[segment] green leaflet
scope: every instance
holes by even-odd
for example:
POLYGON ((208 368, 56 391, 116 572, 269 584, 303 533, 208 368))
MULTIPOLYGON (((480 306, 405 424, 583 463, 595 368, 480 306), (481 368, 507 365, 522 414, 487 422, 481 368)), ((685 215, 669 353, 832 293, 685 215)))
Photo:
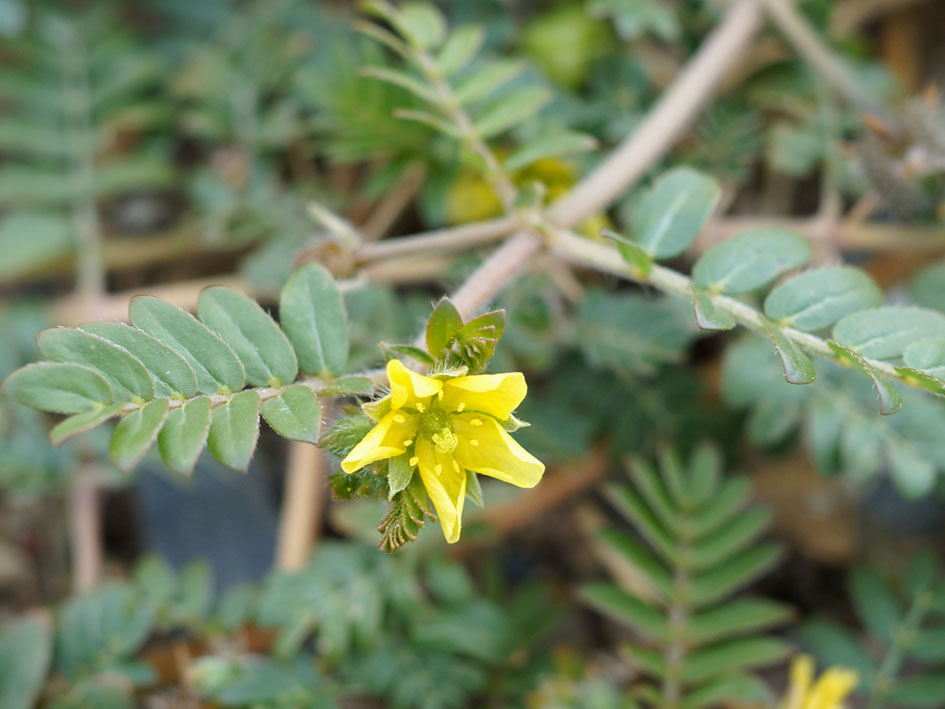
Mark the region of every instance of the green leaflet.
POLYGON ((184 358, 168 347, 149 335, 137 329, 121 323, 99 322, 90 322, 81 325, 80 329, 98 336, 112 342, 128 351, 142 363, 151 375, 156 395, 190 398, 197 393, 197 383, 194 371, 184 358))
POLYGON ((880 305, 883 299, 882 293, 870 276, 863 271, 849 266, 837 266, 811 269, 780 284, 770 292, 764 302, 765 315, 782 327, 789 327, 808 332, 818 331, 830 326, 845 316, 858 311, 880 305))
POLYGON ((739 233, 717 244, 700 257, 693 267, 692 278, 696 287, 713 292, 735 295, 751 292, 769 283, 782 274, 806 262, 813 252, 808 242, 792 232, 775 228, 760 228, 739 233))
POLYGON ((49 361, 79 364, 95 370, 108 380, 116 399, 123 401, 147 401, 154 397, 154 387, 150 376, 142 363, 125 350, 104 339, 84 331, 70 328, 53 328, 40 333, 36 340, 40 350, 49 361))
POLYGON ((29 709, 34 706, 45 680, 52 654, 52 624, 48 615, 31 615, 18 620, 5 623, 0 630, 0 667, 4 668, 0 674, 0 705, 7 709, 29 709))
POLYGON ((49 435, 53 446, 59 446, 71 437, 87 431, 118 415, 123 407, 125 402, 118 402, 89 411, 72 415, 52 428, 49 435))
POLYGON ((280 317, 282 326, 297 355, 300 369, 307 374, 336 376, 341 374, 346 364, 348 353, 347 319, 342 298, 330 274, 321 265, 310 263, 295 272, 289 279, 282 292, 280 302, 280 317))
POLYGON ((246 471, 256 446, 259 432, 259 415, 260 401, 259 396, 255 391, 249 390, 234 395, 227 403, 215 408, 212 413, 207 443, 208 451, 223 464, 240 471, 246 471))
POLYGON ((693 299, 694 311, 697 325, 701 330, 718 331, 726 331, 734 328, 735 324, 734 317, 727 311, 715 305, 708 293, 697 288, 693 288, 693 299))
POLYGON ((294 350, 283 332, 255 301, 240 293, 226 287, 212 287, 204 290, 199 294, 197 310, 200 320, 224 340, 234 351, 245 369, 247 381, 253 386, 278 386, 293 382, 298 372, 298 364, 294 350))
POLYGON ((789 338, 775 325, 769 321, 765 321, 764 325, 775 347, 783 369, 786 381, 793 384, 807 384, 813 382, 816 377, 816 371, 812 362, 794 341, 789 338))
POLYGON ((438 358, 441 351, 449 345, 457 332, 463 327, 463 320, 453 304, 449 299, 443 298, 436 304, 428 321, 425 336, 428 351, 434 358, 438 358))
POLYGON ((159 299, 149 296, 137 296, 130 301, 129 314, 133 325, 167 345, 184 358, 196 374, 198 389, 201 393, 225 394, 242 389, 246 381, 243 367, 231 348, 221 339, 187 312, 159 299))
POLYGON ((169 401, 165 399, 157 399, 124 417, 116 427, 109 445, 109 453, 116 466, 123 471, 129 471, 135 467, 157 436, 168 412, 169 401))
POLYGON ((112 402, 113 394, 108 382, 95 370, 75 364, 40 362, 22 367, 8 376, 3 384, 3 390, 11 398, 20 403, 42 411, 67 414, 81 413, 101 407, 112 402))
POLYGON ((833 329, 833 340, 865 357, 879 359, 889 359, 901 356, 913 343, 933 337, 945 337, 945 316, 935 311, 914 307, 884 306, 851 314, 840 320, 833 329))
POLYGON ((162 458, 169 468, 181 474, 190 475, 207 439, 210 424, 211 402, 208 397, 199 397, 169 412, 163 427, 158 435, 158 447, 162 458))
POLYGON ((276 396, 262 403, 261 412, 267 423, 280 435, 291 440, 317 443, 319 437, 321 422, 321 411, 319 399, 310 388, 304 385, 296 385, 285 388, 276 396))
POLYGON ((689 168, 675 168, 665 173, 658 178, 649 192, 644 195, 631 217, 630 232, 634 241, 653 258, 664 259, 679 255, 692 244, 713 211, 720 197, 721 189, 714 179, 689 168))

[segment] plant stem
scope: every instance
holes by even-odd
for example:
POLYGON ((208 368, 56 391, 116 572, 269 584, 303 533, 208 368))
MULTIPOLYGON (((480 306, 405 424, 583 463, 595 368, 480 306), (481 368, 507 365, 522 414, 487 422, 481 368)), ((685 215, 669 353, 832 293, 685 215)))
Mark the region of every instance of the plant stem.
POLYGON ((915 633, 919 628, 931 604, 930 590, 923 588, 914 597, 911 605, 901 623, 896 628, 893 640, 884 657, 870 687, 867 709, 878 709, 882 707, 886 696, 894 685, 896 676, 902 664, 905 652, 915 633))
POLYGON ((650 169, 683 133, 710 98, 727 73, 750 47, 752 41, 761 26, 762 14, 756 0, 742 0, 728 10, 722 23, 716 28, 646 116, 638 128, 615 149, 604 162, 549 208, 548 217, 553 223, 570 228, 606 208, 650 169))
POLYGON ((520 225, 520 219, 513 215, 477 222, 471 224, 434 230, 419 234, 387 239, 374 243, 365 244, 355 252, 355 259, 358 264, 362 264, 393 257, 406 256, 435 250, 444 252, 464 249, 494 242, 507 235, 520 225))
MULTIPOLYGON (((78 245, 76 290, 84 309, 91 312, 105 294, 105 275, 101 229, 95 196, 95 139, 91 117, 91 103, 85 45, 81 33, 77 28, 64 42, 60 57, 66 140, 69 146, 71 162, 71 214, 78 245)), ((73 569, 73 589, 78 593, 89 591, 96 583, 101 573, 102 549, 98 471, 92 463, 83 463, 74 478, 69 497, 73 569)))
POLYGON ((326 464, 324 453, 312 444, 300 442, 290 442, 286 476, 280 520, 276 558, 276 567, 285 571, 293 571, 303 568, 309 559, 314 543, 321 514, 325 485, 326 464))
MULTIPOLYGON (((694 287, 690 278, 673 270, 654 264, 649 274, 644 276, 627 264, 615 249, 606 245, 588 240, 566 230, 556 230, 553 235, 552 251, 570 261, 643 284, 647 284, 687 300, 691 300, 694 287)), ((716 306, 730 313, 738 323, 767 337, 767 329, 763 314, 748 305, 732 297, 716 294, 708 296, 716 306)), ((836 355, 824 339, 792 328, 782 328, 783 333, 806 351, 846 367, 851 365, 836 355)), ((902 382, 911 386, 915 385, 898 372, 891 363, 863 357, 864 362, 884 377, 902 382)))

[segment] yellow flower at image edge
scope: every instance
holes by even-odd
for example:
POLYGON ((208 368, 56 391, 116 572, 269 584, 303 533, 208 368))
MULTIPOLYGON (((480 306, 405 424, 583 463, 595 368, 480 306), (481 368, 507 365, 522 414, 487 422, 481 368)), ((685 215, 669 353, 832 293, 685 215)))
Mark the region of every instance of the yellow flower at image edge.
POLYGON ((386 364, 391 393, 375 405, 374 410, 382 413, 373 429, 352 449, 340 465, 346 473, 352 473, 375 461, 406 455, 411 469, 417 469, 439 517, 446 540, 451 543, 459 540, 468 471, 490 476, 521 487, 534 487, 542 477, 544 465, 516 442, 502 425, 526 396, 527 387, 522 373, 463 376, 427 377, 414 372, 395 359, 386 364))
POLYGON ((780 709, 845 709, 844 701, 859 684, 859 676, 854 670, 836 667, 829 668, 814 682, 814 664, 812 658, 804 654, 793 659, 790 669, 790 681, 787 694, 780 709))

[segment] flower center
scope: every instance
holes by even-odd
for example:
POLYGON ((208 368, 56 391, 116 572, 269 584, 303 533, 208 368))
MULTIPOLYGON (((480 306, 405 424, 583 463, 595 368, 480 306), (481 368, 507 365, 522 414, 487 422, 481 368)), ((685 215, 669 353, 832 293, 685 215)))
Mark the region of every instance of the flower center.
POLYGON ((439 453, 446 454, 454 452, 458 444, 458 438, 452 428, 449 414, 441 408, 435 406, 422 413, 420 425, 420 432, 432 441, 439 453))

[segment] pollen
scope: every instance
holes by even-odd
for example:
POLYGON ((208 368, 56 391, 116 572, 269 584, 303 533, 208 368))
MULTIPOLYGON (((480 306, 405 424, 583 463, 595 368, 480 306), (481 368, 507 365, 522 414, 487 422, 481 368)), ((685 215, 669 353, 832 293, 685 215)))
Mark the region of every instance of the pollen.
POLYGON ((402 446, 406 447, 410 446, 413 442, 413 439, 407 439, 402 442, 402 446))
POLYGON ((448 427, 443 427, 439 432, 431 436, 432 441, 436 447, 437 451, 443 454, 448 454, 454 452, 458 444, 458 438, 454 432, 448 427))
POLYGON ((395 414, 393 418, 393 420, 397 423, 403 423, 406 421, 405 417, 401 414, 395 414))
POLYGON ((444 393, 442 389, 441 390, 437 392, 437 396, 438 400, 442 400, 444 393))
POLYGON ((483 423, 481 419, 477 418, 473 419, 472 419, 470 423, 474 426, 479 426, 483 425, 483 423))
POLYGON ((460 402, 457 407, 457 412, 462 412, 466 407, 466 403, 464 402, 460 402))
POLYGON ((416 407, 418 412, 422 413, 424 412, 426 408, 424 404, 420 402, 416 402, 416 407))
POLYGON ((416 456, 409 458, 408 464, 413 467, 417 465, 420 459, 416 456))

